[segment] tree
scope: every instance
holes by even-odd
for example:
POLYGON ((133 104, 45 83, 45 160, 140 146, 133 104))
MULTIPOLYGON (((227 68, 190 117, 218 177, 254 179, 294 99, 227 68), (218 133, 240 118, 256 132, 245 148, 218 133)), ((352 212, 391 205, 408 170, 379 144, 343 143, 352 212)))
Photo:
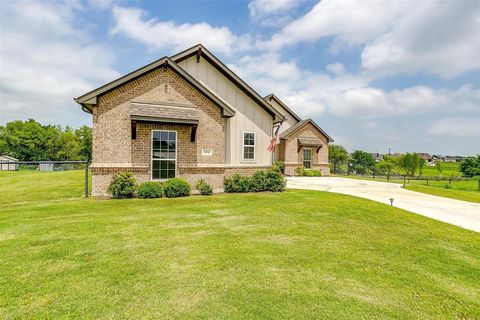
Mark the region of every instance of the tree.
MULTIPOLYGON (((398 166, 403 169, 404 169, 407 175, 414 176, 418 168, 419 170, 422 164, 421 161, 422 160, 417 154, 413 153, 407 153, 403 155, 398 159, 398 166)), ((424 162, 423 165, 425 164, 424 162)))
POLYGON ((381 161, 376 164, 376 167, 378 171, 382 174, 386 174, 389 176, 391 175, 397 164, 395 158, 391 157, 392 156, 385 155, 381 161))
POLYGON ((476 175, 480 175, 480 155, 476 156, 478 157, 468 157, 464 159, 465 160, 461 162, 459 169, 466 177, 472 177, 476 175))
POLYGON ((353 171, 358 174, 366 174, 371 172, 375 165, 375 161, 372 155, 371 154, 364 151, 359 150, 355 150, 351 155, 350 164, 353 171))
POLYGON ((348 153, 346 149, 343 146, 339 145, 332 144, 328 146, 329 157, 329 161, 330 163, 333 167, 333 173, 337 174, 340 166, 347 163, 348 159, 348 153))
POLYGON ((75 130, 75 134, 80 145, 80 159, 82 160, 91 159, 92 157, 92 129, 89 127, 85 125, 75 130))
POLYGON ((76 130, 69 127, 62 128, 61 126, 42 125, 34 120, 30 119, 26 121, 13 121, 8 123, 4 126, 0 126, 0 154, 4 154, 12 156, 22 161, 62 160, 83 160, 91 157, 92 136, 90 127, 84 126, 76 130))
POLYGON ((436 162, 435 166, 437 170, 438 175, 439 174, 442 174, 443 170, 442 166, 440 162, 436 162))
POLYGON ((422 158, 419 157, 418 164, 419 175, 420 177, 423 173, 423 170, 426 164, 426 160, 422 158))

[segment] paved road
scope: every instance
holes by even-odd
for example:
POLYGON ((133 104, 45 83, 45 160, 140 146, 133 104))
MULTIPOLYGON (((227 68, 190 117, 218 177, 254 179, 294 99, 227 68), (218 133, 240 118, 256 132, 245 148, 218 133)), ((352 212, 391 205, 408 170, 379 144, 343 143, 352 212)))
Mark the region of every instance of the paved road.
POLYGON ((328 191, 356 196, 387 204, 390 204, 390 198, 394 198, 394 206, 400 208, 428 217, 455 225, 467 229, 480 232, 480 204, 441 197, 415 192, 403 189, 400 184, 343 178, 333 177, 289 177, 287 180, 287 187, 294 189, 304 189, 328 191))

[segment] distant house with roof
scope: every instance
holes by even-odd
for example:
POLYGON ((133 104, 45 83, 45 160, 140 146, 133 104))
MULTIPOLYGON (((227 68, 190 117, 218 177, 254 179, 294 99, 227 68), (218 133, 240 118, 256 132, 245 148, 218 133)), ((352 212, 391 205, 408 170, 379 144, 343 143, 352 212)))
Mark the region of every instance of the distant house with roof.
POLYGON ((18 170, 18 159, 14 158, 10 156, 4 155, 0 155, 0 171, 13 171, 18 170))

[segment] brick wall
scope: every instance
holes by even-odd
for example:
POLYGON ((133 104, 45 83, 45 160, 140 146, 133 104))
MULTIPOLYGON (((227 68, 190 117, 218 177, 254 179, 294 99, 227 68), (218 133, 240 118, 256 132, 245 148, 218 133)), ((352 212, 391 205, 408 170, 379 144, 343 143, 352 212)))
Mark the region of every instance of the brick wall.
POLYGON ((183 166, 221 165, 225 164, 225 123, 221 109, 185 80, 170 69, 158 68, 99 97, 97 106, 93 110, 93 149, 92 180, 93 186, 92 195, 104 195, 109 182, 114 174, 119 171, 131 171, 135 173, 139 182, 148 181, 150 177, 151 155, 151 130, 156 129, 177 131, 177 167, 178 173, 183 166), (160 103, 171 102, 189 104, 197 108, 199 116, 199 121, 194 144, 190 140, 192 126, 137 122, 137 138, 132 141, 131 136, 130 114, 131 102, 139 102, 160 103), (202 155, 202 149, 212 149, 212 156, 202 155))
POLYGON ((284 151, 285 167, 285 174, 290 175, 294 175, 296 167, 303 165, 303 147, 298 152, 298 137, 315 137, 320 139, 323 144, 318 153, 316 152, 316 148, 312 147, 312 151, 313 169, 321 170, 322 175, 329 175, 330 173, 328 159, 328 139, 311 124, 309 123, 286 139, 282 141, 282 150, 284 151))

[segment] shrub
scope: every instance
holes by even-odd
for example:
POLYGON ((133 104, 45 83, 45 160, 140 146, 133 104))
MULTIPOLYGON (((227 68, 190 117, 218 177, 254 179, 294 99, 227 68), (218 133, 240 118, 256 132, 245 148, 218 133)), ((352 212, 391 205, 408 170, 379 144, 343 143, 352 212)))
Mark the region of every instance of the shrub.
POLYGON ((296 167, 295 171, 295 175, 300 176, 304 176, 305 174, 305 170, 304 166, 298 166, 300 167, 296 167))
POLYGON ((108 187, 107 192, 112 195, 113 198, 118 199, 127 198, 131 198, 135 196, 136 187, 137 185, 136 180, 134 176, 131 172, 123 172, 114 176, 109 186, 108 187))
POLYGON ((264 190, 266 191, 279 192, 284 191, 286 186, 286 180, 282 174, 280 172, 272 170, 268 170, 265 175, 266 179, 266 185, 264 190))
MULTIPOLYGON (((250 191, 255 192, 257 192, 266 191, 267 189, 268 180, 267 175, 264 171, 258 171, 253 174, 253 175, 250 180, 251 186, 250 191)), ((277 172, 279 171, 274 171, 277 172)))
POLYGON ((241 176, 237 174, 229 177, 226 177, 224 181, 224 188, 225 192, 230 193, 248 192, 251 191, 251 187, 252 183, 250 178, 242 176, 241 176))
POLYGON ((203 179, 201 179, 196 183, 195 187, 200 193, 202 195, 211 195, 213 192, 213 187, 209 184, 203 179))
POLYGON ((138 199, 139 198, 145 199, 150 198, 160 198, 162 195, 163 189, 162 191, 162 186, 159 182, 153 182, 149 181, 151 182, 146 182, 139 185, 137 192, 138 199))
POLYGON ((285 166, 283 162, 281 161, 277 161, 275 162, 274 162, 271 168, 271 170, 277 171, 281 173, 284 173, 284 168, 285 166))
POLYGON ((304 176, 311 177, 315 176, 314 175, 313 170, 309 169, 305 169, 303 173, 304 173, 304 176))
POLYGON ((313 175, 316 177, 320 177, 321 175, 321 171, 319 170, 311 170, 313 171, 313 175))
POLYGON ((185 180, 181 178, 173 178, 166 181, 163 186, 165 195, 166 197, 171 198, 182 197, 191 195, 190 194, 191 188, 189 183, 185 180))

